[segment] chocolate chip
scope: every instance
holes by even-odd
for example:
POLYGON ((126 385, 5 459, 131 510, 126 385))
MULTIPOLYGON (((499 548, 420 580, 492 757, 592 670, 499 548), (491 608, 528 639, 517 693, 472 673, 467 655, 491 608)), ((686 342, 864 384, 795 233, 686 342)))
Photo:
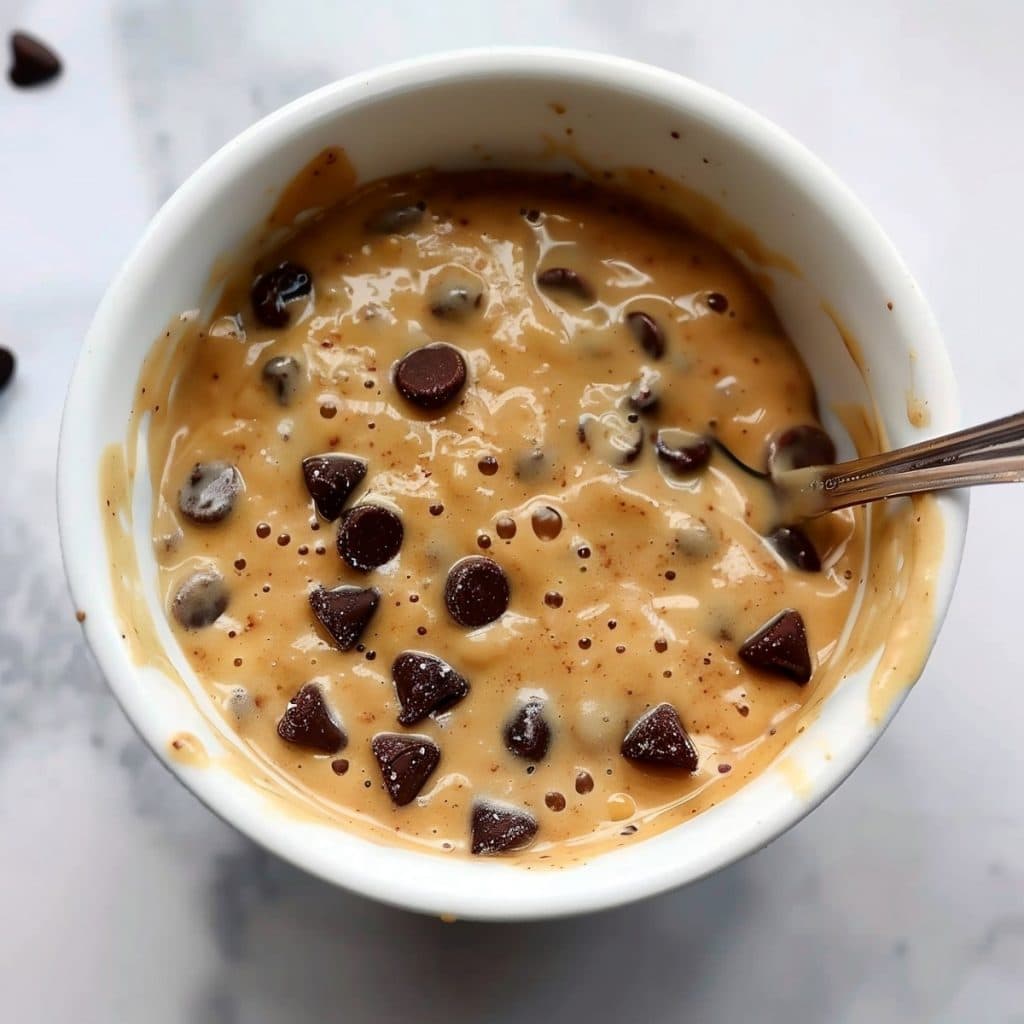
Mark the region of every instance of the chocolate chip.
POLYGON ((595 297, 593 290, 583 277, 573 270, 565 267, 553 267, 540 272, 536 276, 537 285, 544 289, 564 292, 572 295, 584 301, 592 301, 595 297))
POLYGON ((192 521, 205 524, 221 521, 231 512, 236 498, 242 487, 242 478, 236 467, 224 462, 217 461, 208 463, 195 463, 188 479, 179 491, 178 502, 181 512, 192 521))
POLYGON ((739 649, 739 656, 750 665, 768 672, 788 678, 801 685, 806 684, 813 674, 804 621, 798 611, 789 609, 781 612, 763 626, 744 642, 739 649))
POLYGON ((705 299, 707 305, 710 310, 719 314, 723 314, 728 311, 729 305, 728 300, 726 296, 717 292, 709 292, 705 299))
POLYGON ((582 770, 576 773, 574 781, 574 787, 577 793, 581 795, 586 795, 593 791, 594 787, 594 782, 593 778, 589 772, 582 770))
POLYGON ((612 465, 625 465, 634 462, 641 452, 644 438, 644 429, 637 424, 631 423, 620 412, 607 412, 599 416, 589 413, 583 414, 578 421, 577 434, 581 442, 594 452, 598 457, 612 465))
POLYGON ((303 686, 289 702, 277 728, 278 735, 284 741, 328 754, 338 753, 347 743, 347 736, 333 718, 317 685, 311 683, 303 686))
POLYGON ((776 435, 769 441, 767 458, 769 471, 774 472, 811 466, 835 464, 836 452, 832 439, 822 428, 812 425, 800 425, 783 431, 776 435))
POLYGON ((697 771, 698 761, 697 751, 683 726, 676 710, 671 704, 661 703, 646 713, 632 726, 622 742, 621 753, 626 759, 642 763, 682 769, 692 772, 697 771))
POLYGON ((356 645, 376 610, 380 600, 380 593, 374 588, 362 588, 351 586, 342 586, 329 590, 320 586, 309 594, 309 603, 316 618, 342 651, 348 651, 356 645))
POLYGON ((342 758, 332 760, 331 765, 332 771, 339 776, 346 774, 350 766, 348 759, 342 758))
POLYGON ((399 234, 407 232, 422 221, 426 207, 423 202, 412 205, 404 205, 394 206, 378 211, 367 220, 366 227, 368 231, 378 234, 399 234))
POLYGON ((0 346, 0 391, 4 390, 7 386, 12 378, 16 367, 16 360, 14 354, 6 348, 0 346))
POLYGON ((529 761, 538 762, 545 758, 550 742, 551 730, 544 716, 544 707, 540 700, 530 700, 519 709, 515 716, 506 726, 504 733, 505 743, 510 752, 529 761))
POLYGON ((440 749, 432 740, 424 736, 389 733, 375 735, 371 743, 372 751, 379 764, 385 787, 394 803, 399 806, 406 806, 418 795, 440 761, 440 749))
POLYGON ((545 794, 545 805, 552 811, 557 813, 563 811, 566 806, 566 799, 562 793, 555 791, 550 791, 545 794))
POLYGON ((481 556, 468 556, 457 562, 449 571, 445 586, 444 596, 446 605, 453 619, 461 625, 471 628, 481 627, 499 618, 508 608, 510 597, 510 587, 508 579, 502 567, 492 559, 481 556))
POLYGON ((465 385, 467 373, 465 361, 457 349, 444 343, 435 343, 414 350, 403 357, 394 367, 394 381, 398 390, 409 402, 423 409, 437 409, 453 401, 465 385))
POLYGON ((301 380, 301 366, 293 356, 277 356, 267 360, 262 369, 262 378, 264 383, 276 398, 279 404, 283 406, 288 406, 297 391, 301 380))
POLYGON ((455 322, 463 321, 482 304, 483 292, 478 285, 466 283, 442 282, 431 288, 429 299, 431 313, 438 318, 455 322))
POLYGON ((653 413, 657 409, 660 399, 660 374, 645 370, 640 380, 633 384, 627 398, 627 405, 636 412, 643 414, 653 413))
POLYGON ((814 573, 821 570, 820 558, 812 542, 804 530, 798 526, 779 526, 767 537, 780 555, 790 564, 801 571, 814 573))
POLYGON ((639 311, 627 313, 626 322, 628 327, 633 336, 647 354, 652 358, 657 360, 663 357, 666 347, 664 334, 658 323, 649 314, 639 311))
POLYGON ((489 855, 523 848, 533 840, 538 828, 536 820, 526 811, 503 804, 481 801, 474 804, 471 819, 471 852, 475 855, 489 855))
POLYGON ((655 441, 655 449, 659 460, 677 474, 687 474, 703 468, 710 460, 712 451, 710 443, 699 435, 676 428, 667 428, 658 430, 655 441))
POLYGON ((216 621, 227 608, 229 601, 229 594, 223 577, 214 570, 205 570, 193 574, 179 586, 172 603, 172 612, 174 616, 183 627, 190 630, 206 627, 216 621))
POLYGON ((353 456, 334 453, 306 457, 302 463, 302 470, 307 490, 314 501, 317 512, 326 520, 333 521, 340 516, 345 504, 354 490, 365 477, 367 470, 367 462, 353 456))
POLYGON ((531 511, 531 525, 534 533, 538 539, 548 541, 556 539, 561 532, 563 523, 560 513, 555 509, 549 506, 540 506, 531 511))
POLYGON ((399 553, 404 535, 404 530, 401 519, 391 510, 379 505, 363 504, 348 510, 342 517, 337 537, 338 552, 345 562, 353 568, 365 572, 387 563, 399 553))
POLYGON ((495 525, 496 533, 500 539, 507 540, 514 538, 517 532, 517 526, 515 520, 508 516, 502 516, 497 519, 495 525))
POLYGON ((60 59, 52 49, 36 38, 23 32, 13 32, 10 37, 12 56, 12 63, 8 73, 11 83, 19 87, 31 87, 51 80, 60 74, 62 67, 60 59))
POLYGON ((397 656, 392 666, 391 673, 402 710, 397 717, 400 725, 409 726, 417 723, 432 713, 446 710, 465 697, 469 691, 469 682, 443 660, 432 655, 408 650, 397 656))
POLYGON ((289 323, 290 315, 287 306, 294 301, 310 294, 312 287, 312 275, 304 266, 290 261, 286 261, 256 278, 251 288, 250 299, 257 318, 265 325, 271 327, 284 327, 289 323))

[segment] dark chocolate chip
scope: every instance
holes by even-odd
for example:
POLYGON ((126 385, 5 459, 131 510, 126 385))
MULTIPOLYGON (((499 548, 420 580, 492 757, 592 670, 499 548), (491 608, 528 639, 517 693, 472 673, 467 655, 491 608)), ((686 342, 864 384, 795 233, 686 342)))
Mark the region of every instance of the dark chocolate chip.
POLYGON ((552 267, 538 273, 536 277, 537 285, 544 289, 564 292, 572 295, 584 301, 592 301, 595 297, 593 290, 583 277, 573 270, 565 267, 552 267))
POLYGON ((60 74, 62 67, 60 59, 52 49, 36 38, 23 32, 13 32, 10 37, 12 56, 12 63, 8 73, 11 83, 19 87, 31 87, 51 80, 60 74))
POLYGON ((560 512, 549 506, 538 506, 531 512, 531 525, 534 533, 539 540, 549 541, 556 539, 562 531, 563 522, 560 512))
POLYGON ((709 309, 718 314, 723 314, 728 311, 729 305, 727 297, 721 293, 717 292, 711 292, 707 294, 705 301, 709 309))
POLYGON ((474 804, 471 819, 471 852, 476 855, 486 855, 511 851, 525 847, 532 841, 538 830, 537 822, 528 812, 507 805, 481 801, 474 804))
POLYGON ((16 360, 14 354, 6 348, 0 346, 0 391, 6 388, 13 376, 16 365, 16 360))
POLYGON ((662 703, 645 713, 632 727, 622 741, 621 752, 627 759, 641 763, 683 769, 692 773, 698 768, 698 754, 683 726, 677 711, 671 704, 662 703))
POLYGON ((264 383, 276 398, 279 404, 283 406, 288 406, 297 391, 301 381, 301 366, 293 356, 277 356, 267 360, 262 369, 262 378, 264 383))
POLYGON ((406 806, 418 795, 440 761, 440 748, 426 736, 389 733, 375 735, 371 743, 372 751, 379 764, 385 787, 394 803, 399 806, 406 806))
POLYGON ((192 521, 205 524, 221 521, 232 511, 236 497, 242 488, 242 478, 236 467, 226 462, 195 463, 188 479, 179 491, 178 502, 181 512, 192 521))
POLYGON ((192 630, 206 627, 216 621, 227 608, 229 601, 229 594, 223 577, 215 570, 203 570, 190 576, 179 586, 172 603, 172 611, 174 616, 183 627, 192 630))
POLYGON ((514 718, 505 726, 504 737, 507 748, 514 754, 527 760, 535 762, 541 761, 545 757, 550 743, 551 731, 545 718, 543 703, 537 700, 530 700, 519 708, 514 718))
POLYGON ((441 282, 431 289, 429 299, 431 313, 438 318, 456 322, 464 320, 482 304, 483 294, 478 285, 465 283, 441 282))
POLYGON ((581 770, 576 775, 574 781, 574 787, 577 793, 581 795, 586 795, 593 791, 594 787, 594 781, 592 775, 585 770, 581 770))
POLYGON ((290 743, 329 754, 338 753, 347 743, 347 736, 332 716, 317 685, 311 683, 303 686, 289 702, 276 730, 280 738, 290 743))
POLYGON ((644 439, 644 430, 642 426, 629 422, 627 417, 618 412, 609 412, 599 415, 584 413, 579 419, 577 429, 577 437, 601 459, 613 465, 626 465, 635 461, 641 452, 644 439))
POLYGON ((813 674, 804 621, 798 611, 789 609, 781 612, 763 626, 744 642, 739 649, 739 656, 750 665, 768 672, 785 677, 801 685, 806 684, 813 674))
POLYGON ((712 451, 710 443, 699 435, 676 428, 668 428, 657 431, 655 447, 659 460, 677 474, 691 473, 706 466, 710 460, 712 451))
POLYGON ((394 367, 394 381, 398 390, 409 402, 423 409, 437 409, 453 401, 465 385, 467 374, 465 361, 457 349, 444 343, 434 343, 412 351, 403 357, 394 367))
POLYGON ((773 472, 819 465, 830 465, 836 462, 836 451, 832 439, 822 428, 812 425, 800 425, 783 431, 776 435, 769 441, 767 458, 769 471, 773 472))
POLYGON ((317 512, 326 520, 333 521, 341 515, 345 504, 354 490, 365 477, 368 464, 360 458, 336 453, 326 453, 305 458, 302 463, 302 470, 307 490, 314 501, 317 512))
POLYGON ((666 344, 664 334, 658 323, 649 314, 639 311, 627 313, 626 322, 633 336, 643 349, 651 358, 656 360, 662 358, 665 352, 666 344))
POLYGON ((821 570, 820 558, 812 542, 804 530, 798 526, 779 526, 767 537, 780 555, 790 564, 801 571, 813 573, 821 570))
POLYGON ((304 266, 290 261, 284 261, 276 267, 257 277, 252 286, 250 296, 252 305, 257 318, 265 325, 271 327, 283 327, 288 324, 290 316, 287 304, 310 294, 312 287, 312 275, 304 266))
POLYGON ((367 220, 366 227, 369 232, 380 234, 399 234, 407 232, 422 221, 426 207, 423 202, 417 204, 394 206, 378 211, 367 220))
POLYGON ((364 503, 349 510, 343 514, 337 537, 338 552, 345 562, 353 568, 365 572, 385 564, 397 555, 401 547, 404 535, 403 523, 396 513, 382 506, 364 503))
POLYGON ((471 628, 481 627, 501 617, 508 608, 510 597, 510 585, 505 572, 499 564, 492 559, 481 556, 469 556, 458 561, 449 571, 445 586, 444 597, 447 608, 453 619, 461 625, 471 628))
POLYGON ((469 691, 469 682, 443 660, 432 655, 414 651, 406 651, 396 657, 391 670, 398 698, 402 709, 398 716, 400 725, 409 726, 417 723, 432 713, 446 710, 465 697, 469 691))
POLYGON ((320 587, 310 593, 309 600, 314 615, 341 650, 348 651, 356 645, 374 614, 380 601, 380 593, 374 588, 362 588, 351 586, 341 586, 330 590, 320 587))

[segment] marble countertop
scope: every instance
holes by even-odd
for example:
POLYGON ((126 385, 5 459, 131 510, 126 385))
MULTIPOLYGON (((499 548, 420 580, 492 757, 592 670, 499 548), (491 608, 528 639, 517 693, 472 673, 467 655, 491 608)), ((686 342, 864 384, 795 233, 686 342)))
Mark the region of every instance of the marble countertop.
POLYGON ((67 64, 56 85, 31 93, 0 86, 0 341, 18 353, 18 375, 0 401, 0 474, 5 490, 0 569, 0 979, 5 1019, 33 1022, 255 1024, 323 1019, 433 1022, 551 1020, 830 1022, 1024 1022, 1024 752, 1018 715, 1024 661, 1019 606, 1010 595, 1024 556, 1020 490, 977 492, 961 581, 945 629, 921 682, 872 756, 826 805, 764 852, 683 891, 591 918, 525 926, 449 925, 382 907, 329 888, 260 851, 206 811, 159 766, 117 709, 80 637, 65 589, 55 526, 54 467, 60 409, 72 363, 99 296, 157 206, 211 151, 251 121, 303 91, 371 64, 457 45, 541 42, 611 51, 673 68, 720 88, 775 119, 824 157, 874 210, 916 272, 946 331, 969 421, 1020 409, 1024 350, 1011 302, 1020 286, 1024 142, 1019 134, 1024 10, 1021 4, 867 0, 858 4, 671 0, 565 2, 385 4, 245 4, 238 0, 0 0, 0 31, 23 27, 55 43, 67 64))

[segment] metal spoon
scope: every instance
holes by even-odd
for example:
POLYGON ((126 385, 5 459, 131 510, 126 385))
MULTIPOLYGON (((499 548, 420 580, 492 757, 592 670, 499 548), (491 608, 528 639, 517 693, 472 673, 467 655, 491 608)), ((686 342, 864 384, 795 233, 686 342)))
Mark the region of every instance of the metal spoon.
POLYGON ((889 452, 828 466, 819 466, 773 472, 773 479, 781 506, 795 518, 806 518, 858 504, 923 492, 988 484, 1024 481, 1024 412, 889 452))

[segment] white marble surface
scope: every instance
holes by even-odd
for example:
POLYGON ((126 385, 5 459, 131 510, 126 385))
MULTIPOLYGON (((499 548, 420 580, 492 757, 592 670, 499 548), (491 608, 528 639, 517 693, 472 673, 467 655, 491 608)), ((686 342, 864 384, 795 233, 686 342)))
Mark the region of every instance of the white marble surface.
POLYGON ((0 87, 0 340, 20 356, 18 380, 0 399, 0 473, 4 527, 0 540, 0 1019, 25 1022, 255 1024, 304 1020, 494 1022, 537 1019, 719 1022, 1024 1022, 1024 744, 1020 742, 1024 661, 1017 584, 1024 566, 1023 493, 1007 488, 977 494, 965 563, 953 609, 925 676, 881 744, 851 780, 811 818, 762 853, 686 891, 587 919, 530 926, 443 925, 338 893, 267 856, 210 815, 158 766, 114 705, 80 638, 65 590, 56 538, 53 479, 59 412, 72 360, 101 292, 156 206, 215 147, 260 115, 302 91, 371 64, 455 45, 545 42, 613 51, 681 71, 721 88, 780 122, 828 160, 873 208, 919 276, 945 327, 970 420, 1020 409, 1024 346, 1013 304, 1020 294, 1024 144, 1020 129, 1024 6, 1011 0, 975 4, 868 0, 855 4, 588 0, 516 2, 244 4, 230 0, 0 0, 0 31, 23 26, 54 42, 68 68, 55 87, 32 93, 0 87))

